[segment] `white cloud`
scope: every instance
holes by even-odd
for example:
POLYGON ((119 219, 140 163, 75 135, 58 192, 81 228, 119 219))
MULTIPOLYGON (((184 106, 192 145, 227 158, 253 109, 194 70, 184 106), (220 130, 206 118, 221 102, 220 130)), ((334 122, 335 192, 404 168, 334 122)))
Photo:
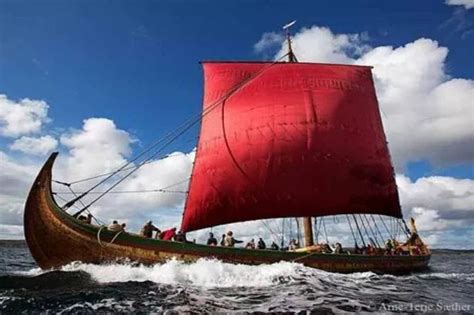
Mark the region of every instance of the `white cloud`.
POLYGON ((23 207, 27 194, 36 174, 37 169, 35 165, 31 165, 22 161, 13 160, 6 154, 0 151, 0 234, 0 238, 5 237, 13 237, 13 235, 2 235, 2 231, 18 230, 19 225, 21 228, 22 220, 23 207), (7 225, 12 225, 9 229, 7 225))
MULTIPOLYGON (((158 193, 109 194, 91 207, 91 211, 100 218, 107 222, 114 218, 127 223, 130 230, 137 231, 142 223, 150 218, 163 228, 179 225, 185 196, 181 191, 185 191, 191 170, 195 152, 174 152, 165 158, 152 161, 141 168, 115 189, 119 191, 149 190, 163 188, 181 181, 181 184, 168 188, 178 193, 158 193)), ((59 155, 53 171, 53 178, 64 181, 71 181, 115 170, 126 162, 131 150, 131 146, 135 141, 129 133, 116 127, 112 120, 101 118, 85 119, 82 129, 65 133, 61 137, 61 143, 66 150, 59 155)), ((0 152, 0 222, 5 225, 16 227, 22 224, 23 206, 32 182, 42 164, 32 160, 19 160, 10 158, 7 154, 0 152)), ((97 179, 92 181, 73 185, 74 191, 83 191, 101 179, 97 179)), ((70 192, 65 186, 53 185, 56 191, 70 192)), ((84 199, 85 203, 89 202, 99 195, 91 194, 84 199)), ((105 191, 111 184, 104 184, 95 191, 105 191)), ((59 195, 67 199, 73 199, 70 194, 59 195)), ((127 173, 122 172, 115 180, 127 173)), ((14 237, 7 235, 0 235, 0 237, 14 237)), ((69 211, 74 212, 78 210, 74 208, 69 211)), ((58 202, 63 203, 58 196, 58 202)))
MULTIPOLYGON (((303 28, 293 39, 295 53, 300 61, 372 65, 383 120, 396 168, 402 171, 407 161, 426 159, 435 164, 462 163, 474 161, 474 143, 472 135, 474 134, 474 80, 452 78, 444 71, 448 49, 440 46, 436 41, 422 38, 400 47, 383 46, 371 48, 365 44, 367 36, 363 34, 334 34, 327 28, 314 26, 310 28, 303 28)), ((279 53, 275 53, 276 58, 287 50, 283 42, 279 53)))
POLYGON ((31 100, 27 98, 23 99, 18 102, 8 99, 6 95, 0 94, 0 135, 8 137, 16 137, 21 135, 34 133, 40 131, 43 124, 49 121, 47 114, 49 108, 46 102, 38 100, 31 100))
POLYGON ((67 158, 67 174, 60 175, 70 178, 82 178, 111 171, 126 163, 126 158, 131 152, 131 145, 134 141, 128 132, 116 128, 115 123, 111 120, 103 118, 91 118, 84 120, 82 130, 75 130, 60 137, 60 143, 70 151, 67 158))
MULTIPOLYGON (((154 219, 162 228, 179 225, 185 194, 180 192, 187 190, 187 180, 191 172, 194 155, 194 151, 189 153, 175 152, 164 158, 151 161, 135 172, 113 191, 129 191, 161 189, 179 182, 183 183, 168 189, 179 192, 167 193, 139 193, 109 194, 94 205, 91 209, 98 217, 108 220, 115 219, 126 222, 130 229, 138 229, 140 224, 149 219, 154 219)), ((67 153, 59 156, 54 173, 56 178, 67 182, 113 171, 125 164, 131 152, 131 146, 136 140, 127 132, 118 128, 113 121, 103 118, 91 118, 85 120, 82 129, 73 131, 61 136, 61 144, 68 149, 67 153)), ((130 171, 130 170, 117 174, 113 179, 96 189, 96 192, 105 191, 112 184, 130 171)), ((86 189, 103 178, 91 181, 73 185, 74 190, 80 192, 86 189)), ((86 204, 98 196, 97 194, 90 194, 83 200, 86 204)), ((69 192, 65 187, 55 186, 56 190, 69 192)), ((65 194, 60 197, 72 199, 71 195, 65 194)), ((134 162, 128 167, 134 167, 134 162)))
POLYGON ((19 225, 0 224, 0 239, 23 239, 24 237, 23 231, 23 227, 19 225))
POLYGON ((37 155, 45 155, 55 149, 58 145, 58 141, 51 136, 47 135, 38 138, 28 137, 29 136, 24 136, 14 141, 14 143, 10 145, 10 149, 20 151, 28 154, 37 155))
POLYGON ((446 0, 445 4, 446 3, 448 5, 460 6, 464 6, 466 9, 470 9, 474 8, 474 0, 446 0))
POLYGON ((270 32, 271 33, 267 33, 263 34, 261 39, 254 46, 255 51, 259 53, 263 52, 267 50, 276 46, 280 46, 282 41, 284 40, 284 36, 282 34, 270 32))
MULTIPOLYGON (((418 230, 423 232, 428 236, 434 235, 433 232, 440 231, 445 234, 437 234, 436 240, 438 240, 437 245, 443 246, 443 237, 449 238, 448 234, 457 234, 459 229, 463 228, 468 229, 474 227, 474 180, 468 179, 459 179, 443 176, 422 177, 414 181, 403 175, 399 174, 396 178, 401 202, 405 218, 414 217, 417 223, 418 230)), ((466 245, 474 246, 474 244, 467 242, 466 245)))
POLYGON ((450 79, 444 70, 446 57, 448 52, 447 48, 439 47, 438 42, 427 39, 419 39, 402 47, 377 47, 363 55, 356 63, 375 66, 373 70, 381 108, 384 114, 382 116, 389 141, 392 155, 400 170, 407 161, 425 159, 429 160, 435 164, 444 164, 470 162, 474 160, 473 140, 474 126, 472 122, 474 117, 474 81, 463 79, 450 79))
POLYGON ((467 220, 470 217, 474 218, 474 180, 470 179, 460 179, 444 176, 440 176, 422 177, 413 182, 407 176, 399 174, 396 179, 402 205, 407 209, 418 207, 433 209, 444 209, 447 216, 455 217, 458 211, 457 217, 459 218, 463 212, 467 220), (470 213, 464 213, 467 211, 470 211, 470 213))

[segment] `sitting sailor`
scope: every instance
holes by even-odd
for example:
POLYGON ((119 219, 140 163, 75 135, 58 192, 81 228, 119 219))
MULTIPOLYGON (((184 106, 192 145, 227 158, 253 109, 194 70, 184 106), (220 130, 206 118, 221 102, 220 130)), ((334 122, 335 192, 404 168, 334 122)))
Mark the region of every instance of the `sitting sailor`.
POLYGON ((118 221, 116 220, 114 220, 112 224, 110 224, 107 228, 109 231, 116 232, 122 231, 123 229, 122 225, 118 224, 118 221))
POLYGON ((260 249, 266 249, 266 245, 263 239, 261 238, 259 238, 259 240, 257 244, 257 248, 260 249))
POLYGON ((180 231, 178 231, 174 236, 174 238, 173 236, 174 241, 179 242, 188 243, 187 239, 186 238, 186 234, 184 232, 180 231))
POLYGON ((299 248, 299 245, 297 241, 295 240, 297 239, 292 239, 289 244, 288 249, 291 251, 295 250, 299 248))
POLYGON ((246 244, 245 248, 248 249, 255 249, 255 244, 254 239, 250 239, 252 240, 246 244))
POLYGON ((83 215, 80 215, 78 218, 79 220, 89 224, 91 224, 93 215, 89 213, 87 216, 87 217, 83 215))
POLYGON ((342 246, 338 241, 335 245, 334 254, 341 254, 342 252, 342 246))
POLYGON ((270 248, 273 250, 279 250, 279 246, 274 242, 273 241, 270 248))
POLYGON ((217 246, 217 240, 214 236, 212 232, 210 234, 209 232, 209 237, 207 241, 207 245, 210 246, 217 246))

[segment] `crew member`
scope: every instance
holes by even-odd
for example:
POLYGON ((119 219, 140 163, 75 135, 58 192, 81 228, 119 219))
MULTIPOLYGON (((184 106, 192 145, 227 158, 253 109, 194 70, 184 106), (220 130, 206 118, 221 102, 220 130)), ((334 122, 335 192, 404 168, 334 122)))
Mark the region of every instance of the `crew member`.
POLYGON ((143 226, 140 232, 140 235, 147 238, 152 238, 153 236, 153 232, 155 231, 158 233, 160 233, 160 231, 157 227, 153 225, 151 220, 150 220, 143 226))
POLYGON ((228 231, 224 238, 224 246, 229 247, 234 247, 234 245, 238 243, 242 243, 244 241, 238 240, 237 240, 233 237, 233 233, 232 231, 228 231))
POLYGON ((257 244, 257 248, 260 249, 265 249, 266 247, 266 245, 263 239, 261 238, 259 238, 259 240, 257 244))
POLYGON ((160 234, 162 240, 169 240, 167 241, 173 240, 176 234, 176 227, 169 229, 162 232, 161 235, 160 234))
POLYGON ((109 231, 116 232, 122 231, 122 225, 118 224, 118 221, 114 220, 112 224, 110 224, 107 228, 109 231))
POLYGON ((255 249, 255 244, 254 239, 250 239, 252 240, 246 244, 245 248, 248 249, 255 249))
POLYGON ((209 232, 209 237, 207 241, 207 245, 210 246, 217 246, 217 240, 214 236, 212 232, 210 234, 209 232))

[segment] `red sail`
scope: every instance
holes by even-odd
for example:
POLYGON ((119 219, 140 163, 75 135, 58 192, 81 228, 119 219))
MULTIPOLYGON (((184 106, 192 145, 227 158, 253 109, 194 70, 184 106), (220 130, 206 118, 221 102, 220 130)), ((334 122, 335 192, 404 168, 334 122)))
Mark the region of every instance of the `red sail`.
POLYGON ((197 153, 181 227, 182 231, 190 231, 222 224, 266 218, 316 216, 357 213, 368 213, 401 217, 401 211, 392 167, 381 120, 370 67, 358 66, 298 63, 205 62, 204 67, 205 86, 204 97, 204 112, 209 111, 203 118, 197 153), (252 79, 223 102, 215 103, 248 78, 252 79))

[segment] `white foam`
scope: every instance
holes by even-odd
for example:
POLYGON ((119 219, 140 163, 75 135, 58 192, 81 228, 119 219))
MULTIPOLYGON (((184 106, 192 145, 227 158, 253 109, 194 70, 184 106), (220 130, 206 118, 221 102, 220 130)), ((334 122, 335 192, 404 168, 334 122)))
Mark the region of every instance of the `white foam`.
POLYGON ((270 286, 279 282, 282 278, 290 281, 295 278, 303 267, 299 264, 286 262, 282 262, 273 264, 253 266, 224 263, 217 260, 201 259, 196 262, 190 264, 175 260, 171 260, 163 264, 158 264, 150 266, 125 264, 116 264, 102 265, 86 264, 75 262, 61 268, 64 271, 83 271, 89 273, 93 279, 101 283, 120 282, 136 281, 139 282, 150 281, 163 284, 188 284, 205 287, 237 287, 235 286, 255 287, 270 286))
MULTIPOLYGON (((349 274, 332 273, 307 267, 297 263, 283 262, 255 266, 225 263, 219 260, 201 259, 193 263, 187 263, 177 260, 171 260, 163 264, 158 264, 149 266, 133 264, 113 264, 99 265, 76 262, 66 265, 60 269, 64 271, 83 271, 91 275, 94 280, 100 283, 123 282, 133 281, 140 282, 149 281, 162 284, 176 284, 191 285, 210 288, 217 287, 260 287, 271 286, 279 283, 303 280, 317 286, 323 281, 329 281, 334 284, 357 287, 362 284, 380 280, 394 280, 401 277, 390 275, 378 275, 372 272, 361 272, 349 274)), ((474 281, 474 273, 427 273, 415 275, 404 276, 400 278, 411 278, 434 279, 438 278, 474 281)), ((49 271, 35 268, 27 271, 17 273, 28 276, 36 276, 49 271)))
POLYGON ((474 281, 474 273, 430 273, 426 274, 422 274, 418 275, 420 278, 429 279, 434 279, 438 278, 443 279, 456 279, 461 280, 474 281))
POLYGON ((16 274, 24 276, 29 276, 34 277, 32 276, 37 276, 47 271, 45 271, 38 267, 39 268, 33 268, 29 270, 25 271, 15 271, 14 274, 16 274))

